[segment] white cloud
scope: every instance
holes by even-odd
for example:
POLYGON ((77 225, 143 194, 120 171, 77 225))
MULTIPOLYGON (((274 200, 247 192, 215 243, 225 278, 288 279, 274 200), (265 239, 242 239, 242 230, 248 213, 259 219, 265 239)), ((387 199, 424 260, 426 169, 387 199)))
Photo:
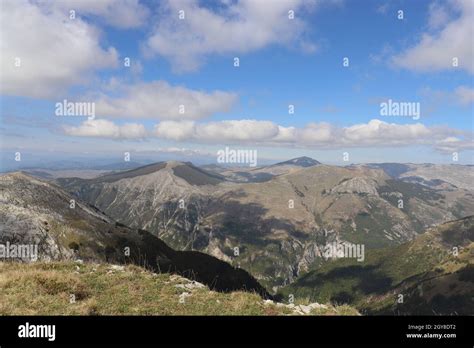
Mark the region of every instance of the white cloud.
POLYGON ((194 121, 163 121, 156 125, 153 130, 147 133, 144 128, 134 134, 123 130, 109 121, 99 120, 87 121, 80 127, 67 129, 66 134, 81 136, 103 136, 113 138, 125 137, 132 138, 141 138, 145 136, 156 137, 164 140, 181 141, 192 143, 209 144, 228 144, 315 148, 330 149, 361 147, 387 147, 421 145, 431 146, 440 151, 450 151, 474 148, 471 133, 446 127, 429 127, 419 123, 413 124, 396 124, 374 119, 366 123, 358 124, 346 127, 337 127, 328 123, 311 123, 302 128, 280 126, 270 121, 246 120, 232 120, 204 123, 198 123, 194 121))
POLYGON ((296 137, 297 128, 293 127, 288 127, 278 126, 278 133, 273 139, 274 141, 282 143, 289 143, 293 141, 296 137))
POLYGON ((190 121, 163 121, 155 126, 154 134, 158 137, 173 140, 196 140, 206 142, 241 142, 239 141, 248 142, 259 141, 272 138, 278 134, 278 126, 269 121, 245 120, 231 120, 227 121, 213 122, 200 124, 190 121))
POLYGON ((183 140, 187 140, 193 137, 195 133, 195 122, 191 121, 163 121, 156 125, 154 130, 154 134, 162 138, 179 141, 183 140))
POLYGON ((437 4, 430 7, 430 15, 429 26, 433 29, 428 32, 423 33, 420 40, 415 46, 396 56, 392 57, 392 63, 397 66, 411 70, 424 72, 455 69, 453 66, 453 58, 457 57, 459 66, 457 68, 463 69, 472 74, 474 73, 474 51, 472 43, 474 32, 472 23, 474 22, 474 2, 471 0, 451 0, 443 7, 437 4), (449 12, 450 20, 446 20, 449 12))
POLYGON ((5 0, 1 2, 0 21, 0 48, 1 54, 0 65, 2 80, 0 87, 0 93, 8 95, 36 97, 55 97, 62 93, 70 86, 88 83, 94 71, 103 68, 115 67, 118 63, 116 50, 111 47, 104 50, 99 44, 99 33, 97 29, 78 18, 71 20, 60 11, 52 10, 46 10, 34 3, 22 0, 5 0), (15 66, 16 58, 20 59, 20 67, 15 66))
POLYGON ((96 106, 96 114, 101 117, 134 118, 165 119, 198 119, 208 117, 216 113, 229 111, 237 101, 237 94, 220 91, 215 91, 208 93, 201 91, 188 89, 180 86, 172 86, 164 81, 158 81, 147 83, 140 83, 133 85, 128 85, 115 81, 110 88, 120 96, 111 97, 103 94, 95 100, 96 106), (179 109, 182 105, 185 109, 179 109))
POLYGON ((250 52, 272 44, 290 45, 296 43, 306 51, 312 52, 316 49, 316 45, 306 42, 303 38, 307 25, 302 18, 305 11, 312 9, 316 3, 302 0, 280 0, 269 3, 268 0, 254 0, 222 1, 218 9, 212 10, 201 6, 197 0, 167 0, 162 2, 161 15, 153 32, 148 39, 144 49, 150 55, 159 54, 169 59, 175 71, 184 72, 196 70, 202 63, 202 59, 211 54, 236 54, 250 52), (295 13, 295 18, 290 20, 287 13, 292 9, 295 13), (185 19, 179 19, 179 10, 184 10, 185 19))
POLYGON ((348 143, 356 143, 369 145, 382 143, 391 144, 401 144, 412 141, 416 141, 420 139, 424 139, 433 133, 425 126, 419 123, 413 124, 400 124, 388 123, 377 119, 373 119, 366 124, 358 124, 344 129, 344 140, 348 143))
POLYGON ((139 0, 39 0, 38 2, 43 8, 58 10, 63 12, 69 16, 69 11, 74 9, 76 17, 89 16, 91 15, 103 18, 106 23, 112 26, 124 29, 138 27, 144 24, 149 14, 148 8, 140 3, 139 0))
POLYGON ((327 123, 311 123, 304 128, 296 131, 295 137, 293 141, 298 142, 305 144, 316 144, 327 143, 335 140, 337 130, 327 123))
POLYGON ((71 136, 88 137, 101 137, 106 138, 129 139, 135 139, 144 138, 147 136, 147 132, 144 126, 140 124, 129 123, 119 126, 108 120, 98 119, 86 120, 78 127, 64 126, 64 133, 71 136))
POLYGON ((204 139, 208 141, 254 142, 258 142, 262 139, 270 139, 277 135, 279 130, 277 125, 269 121, 247 120, 229 120, 217 122, 212 122, 204 124, 200 124, 196 126, 196 137, 200 139, 204 139))
POLYGON ((438 151, 443 152, 450 153, 455 151, 470 150, 474 149, 474 142, 472 138, 472 136, 470 141, 463 140, 459 138, 450 136, 440 140, 436 141, 435 146, 435 147, 438 151))

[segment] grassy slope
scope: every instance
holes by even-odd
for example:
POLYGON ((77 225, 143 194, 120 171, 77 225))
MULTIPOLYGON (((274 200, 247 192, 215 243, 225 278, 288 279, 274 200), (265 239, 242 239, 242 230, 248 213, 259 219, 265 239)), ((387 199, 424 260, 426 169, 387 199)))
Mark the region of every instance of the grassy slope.
MULTIPOLYGON (((205 286, 186 289, 181 287, 191 284, 189 280, 175 275, 151 273, 137 266, 114 267, 109 264, 81 264, 70 262, 38 263, 29 264, 0 262, 0 315, 284 315, 295 314, 291 308, 273 303, 266 303, 257 294, 245 292, 222 293, 211 291, 205 286), (184 291, 191 295, 184 297, 184 303, 179 302, 184 291), (70 295, 75 294, 76 303, 70 303, 70 295)), ((326 309, 314 309, 310 314, 321 315, 358 315, 357 311, 347 306, 334 307, 329 305, 326 309)))

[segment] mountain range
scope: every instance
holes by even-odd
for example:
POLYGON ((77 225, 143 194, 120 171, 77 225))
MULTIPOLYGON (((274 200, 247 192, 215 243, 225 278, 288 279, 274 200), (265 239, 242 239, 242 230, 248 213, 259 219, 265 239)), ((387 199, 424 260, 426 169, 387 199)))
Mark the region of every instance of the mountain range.
POLYGON ((41 255, 44 260, 79 259, 93 261, 137 264, 158 272, 173 272, 192 278, 218 291, 246 290, 256 292, 265 298, 286 300, 290 294, 298 298, 323 303, 349 304, 365 314, 394 314, 427 313, 433 308, 436 313, 462 313, 472 291, 472 213, 474 209, 474 193, 470 184, 473 173, 473 166, 400 164, 394 163, 339 166, 325 165, 306 156, 268 166, 255 168, 235 168, 212 165, 198 167, 189 162, 168 161, 155 163, 128 170, 117 170, 90 177, 39 178, 18 172, 0 176, 2 206, 0 212, 2 233, 0 241, 33 242, 41 245, 41 255), (333 259, 323 252, 327 245, 363 246, 362 259, 351 258, 333 259), (405 296, 405 302, 394 304, 394 297, 405 296), (460 257, 453 259, 452 248, 458 248, 460 257), (129 255, 124 255, 123 248, 129 248, 129 255), (75 201, 75 208, 70 208, 71 200, 75 201))
MULTIPOLYGON (((246 269, 266 286, 273 289, 289 284, 313 265, 325 262, 316 245, 335 242, 363 243, 367 249, 396 245, 411 240, 431 226, 467 216, 474 211, 474 197, 472 191, 440 179, 434 187, 426 181, 414 182, 412 175, 408 179, 393 176, 382 167, 375 169, 373 165, 329 166, 303 158, 255 169, 271 178, 262 182, 236 182, 228 170, 212 172, 183 162, 163 162, 127 171, 105 175, 92 179, 66 178, 56 182, 72 194, 93 205, 121 223, 136 228, 146 229, 178 250, 199 250, 246 269)), ((464 166, 453 166, 451 171, 465 171, 464 166)))

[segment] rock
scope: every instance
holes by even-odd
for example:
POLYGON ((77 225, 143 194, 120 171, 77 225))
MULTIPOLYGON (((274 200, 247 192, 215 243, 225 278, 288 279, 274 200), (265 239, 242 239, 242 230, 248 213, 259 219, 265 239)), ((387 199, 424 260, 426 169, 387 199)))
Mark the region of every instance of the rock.
POLYGON ((120 265, 111 265, 110 268, 112 270, 120 271, 124 271, 125 267, 120 265))
POLYGON ((180 303, 184 303, 186 298, 192 295, 193 294, 191 294, 187 292, 184 292, 180 294, 179 297, 179 301, 180 303))
POLYGON ((374 179, 369 178, 365 178, 355 177, 344 181, 331 189, 331 193, 338 193, 342 194, 346 193, 350 194, 355 193, 364 193, 373 195, 378 196, 378 193, 376 188, 378 184, 374 179))
POLYGON ((187 279, 183 278, 182 277, 181 281, 188 281, 188 283, 182 284, 178 284, 174 286, 177 288, 181 288, 187 290, 191 290, 200 288, 204 288, 206 286, 203 284, 195 281, 191 281, 187 279))

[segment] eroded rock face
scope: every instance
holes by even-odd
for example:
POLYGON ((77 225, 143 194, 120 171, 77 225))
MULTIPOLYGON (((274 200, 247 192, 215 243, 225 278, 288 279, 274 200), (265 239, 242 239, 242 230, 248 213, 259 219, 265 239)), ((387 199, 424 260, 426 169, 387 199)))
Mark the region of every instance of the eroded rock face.
POLYGON ((378 185, 377 181, 370 179, 356 177, 348 180, 344 181, 338 185, 331 189, 331 193, 341 193, 354 194, 352 193, 361 194, 369 194, 379 196, 376 188, 378 185))
POLYGON ((56 260, 73 257, 73 250, 65 248, 59 243, 51 232, 56 232, 53 221, 62 219, 61 212, 65 211, 64 206, 67 206, 66 195, 55 189, 48 184, 20 173, 0 176, 0 244, 6 245, 6 243, 17 245, 33 245, 37 247, 37 259, 33 260, 29 257, 22 257, 14 258, 26 262, 56 260), (45 205, 49 200, 54 206, 56 197, 63 198, 64 204, 57 205, 54 210, 45 205), (33 203, 36 200, 39 204, 33 203))

